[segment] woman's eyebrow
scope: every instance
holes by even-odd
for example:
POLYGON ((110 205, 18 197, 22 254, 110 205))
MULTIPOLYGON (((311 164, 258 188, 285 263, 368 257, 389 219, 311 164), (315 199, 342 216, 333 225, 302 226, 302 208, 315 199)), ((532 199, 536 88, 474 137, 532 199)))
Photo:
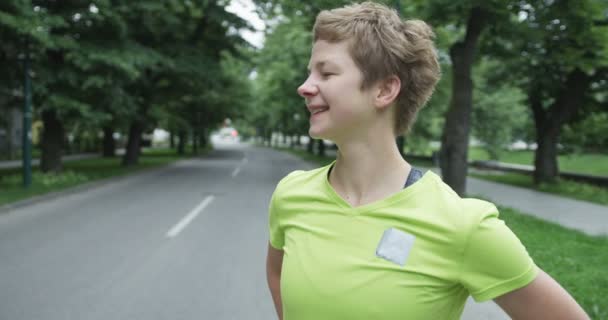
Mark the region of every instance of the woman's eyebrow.
MULTIPOLYGON (((325 63, 325 61, 317 61, 317 63, 315 63, 315 68, 319 69, 321 66, 322 68, 325 63)), ((306 71, 307 69, 309 74, 310 72, 310 63, 306 68, 306 71)))
MULTIPOLYGON (((331 66, 335 65, 331 62, 326 60, 322 60, 315 63, 315 68, 320 69, 324 67, 325 66, 331 66)), ((310 74, 311 68, 311 67, 309 64, 307 67, 307 70, 310 74)))

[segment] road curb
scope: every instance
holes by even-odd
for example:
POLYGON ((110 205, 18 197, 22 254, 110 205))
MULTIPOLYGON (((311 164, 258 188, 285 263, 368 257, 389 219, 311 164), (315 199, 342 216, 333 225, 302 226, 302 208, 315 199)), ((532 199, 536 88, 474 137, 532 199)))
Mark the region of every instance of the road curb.
POLYGON ((147 174, 165 169, 182 160, 178 160, 178 161, 157 167, 143 169, 133 173, 111 177, 89 182, 64 189, 65 190, 56 191, 36 196, 0 206, 0 215, 9 214, 14 210, 23 208, 32 205, 70 195, 94 189, 129 178, 131 178, 147 174))

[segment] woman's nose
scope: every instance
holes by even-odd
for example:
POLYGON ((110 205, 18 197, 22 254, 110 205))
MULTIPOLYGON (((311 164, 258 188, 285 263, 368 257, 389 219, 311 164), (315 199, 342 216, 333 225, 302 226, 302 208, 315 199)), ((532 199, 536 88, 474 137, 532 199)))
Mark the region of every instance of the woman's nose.
POLYGON ((317 94, 318 92, 318 87, 311 81, 311 77, 308 77, 305 82, 298 87, 297 91, 299 95, 305 98, 307 97, 311 97, 317 94))

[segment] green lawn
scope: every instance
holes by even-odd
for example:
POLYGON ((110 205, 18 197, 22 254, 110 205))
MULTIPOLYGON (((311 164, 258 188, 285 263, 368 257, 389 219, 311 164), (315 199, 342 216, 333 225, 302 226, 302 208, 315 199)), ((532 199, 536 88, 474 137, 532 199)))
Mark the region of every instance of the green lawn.
POLYGON ((175 151, 168 149, 145 149, 139 160, 139 165, 128 168, 121 166, 121 157, 88 159, 65 162, 63 172, 59 174, 43 174, 36 168, 33 169, 32 180, 32 186, 28 189, 22 188, 22 180, 21 169, 14 169, 0 170, 0 206, 6 204, 31 197, 65 189, 88 182, 116 176, 124 175, 145 169, 165 165, 185 157, 186 156, 178 156, 175 151))
MULTIPOLYGON (((481 170, 468 175, 477 178, 522 187, 567 197, 591 202, 603 205, 608 205, 608 189, 588 184, 562 179, 555 184, 543 184, 537 187, 533 184, 532 177, 526 175, 514 173, 486 173, 481 170)), ((333 161, 333 158, 325 157, 321 157, 317 155, 312 155, 303 150, 284 148, 280 148, 279 150, 287 151, 296 155, 306 160, 325 165, 333 161)), ((420 160, 410 160, 409 162, 415 166, 428 168, 435 166, 432 162, 420 160)))
POLYGON ((606 297, 608 285, 608 249, 608 237, 598 237, 590 236, 521 213, 513 209, 500 207, 500 216, 520 239, 537 265, 554 278, 568 291, 576 298, 592 319, 608 319, 608 301, 606 297))
POLYGON ((334 158, 326 157, 322 157, 315 154, 311 154, 304 150, 285 148, 275 148, 275 149, 288 152, 293 154, 307 161, 319 164, 319 166, 324 166, 330 163, 334 160, 334 158))
MULTIPOLYGON (((608 176, 608 154, 598 154, 577 154, 559 155, 558 158, 559 169, 562 171, 591 174, 593 175, 608 176)), ((504 151, 500 154, 499 161, 502 162, 529 165, 533 165, 534 159, 534 151, 504 151)), ((471 147, 469 150, 469 160, 488 160, 489 157, 486 151, 478 147, 471 147)))
MULTIPOLYGON (((559 282, 571 294, 593 319, 608 319, 608 301, 605 297, 608 286, 608 249, 608 237, 587 236, 583 233, 565 228, 553 223, 538 219, 506 207, 499 207, 500 216, 519 238, 525 246, 537 265, 559 282)), ((283 149, 321 166, 334 160, 330 158, 311 155, 304 151, 283 149)))
MULTIPOLYGON (((6 161, 17 160, 21 160, 21 149, 19 149, 13 157, 10 157, 6 154, 0 154, 0 161, 6 161)), ((35 158, 40 158, 40 154, 41 154, 40 150, 37 148, 32 148, 32 158, 37 159, 35 158)))
POLYGON ((536 190, 540 191, 595 203, 604 205, 608 205, 608 189, 588 184, 562 179, 555 184, 542 184, 536 187, 533 183, 532 177, 527 175, 514 173, 481 173, 484 171, 479 171, 474 173, 470 173, 470 176, 482 179, 536 190))

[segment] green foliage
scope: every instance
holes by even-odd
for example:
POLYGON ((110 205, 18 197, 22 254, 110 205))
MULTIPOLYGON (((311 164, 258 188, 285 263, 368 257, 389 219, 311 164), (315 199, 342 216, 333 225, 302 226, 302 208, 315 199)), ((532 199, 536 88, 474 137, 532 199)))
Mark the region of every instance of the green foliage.
POLYGON ((565 126, 563 132, 561 142, 570 150, 576 152, 591 151, 608 153, 608 111, 602 112, 592 112, 579 121, 565 126))
POLYGON ((551 113, 559 96, 569 89, 566 84, 567 76, 575 70, 583 70, 591 79, 591 87, 597 90, 587 90, 582 102, 559 111, 560 115, 553 115, 548 118, 559 119, 564 124, 591 114, 590 109, 598 107, 598 103, 605 103, 606 90, 605 81, 608 65, 608 55, 604 54, 608 48, 608 24, 597 23, 606 20, 605 12, 608 8, 608 4, 604 1, 583 0, 561 1, 514 2, 508 6, 512 13, 510 23, 499 29, 483 42, 483 50, 501 62, 503 68, 496 70, 495 77, 520 87, 528 96, 537 96, 541 98, 544 111, 551 113))
MULTIPOLYGON (((54 187, 71 184, 76 184, 88 181, 88 179, 85 175, 72 171, 67 171, 60 173, 48 173, 34 172, 31 178, 42 186, 47 187, 54 187)), ((22 179, 21 175, 13 175, 2 178, 3 186, 7 186, 20 187, 22 184, 22 179)))
POLYGON ((257 73, 254 89, 256 99, 249 113, 249 119, 259 128, 270 127, 275 128, 287 134, 305 134, 307 130, 308 117, 303 100, 295 91, 304 80, 307 74, 306 69, 310 53, 311 43, 311 36, 310 31, 306 29, 306 22, 301 19, 291 19, 281 23, 274 28, 271 34, 267 35, 264 47, 256 57, 257 73), (291 44, 286 48, 285 43, 291 44))
MULTIPOLYGON (((252 1, 257 5, 258 10, 257 10, 261 17, 269 21, 276 21, 282 19, 292 19, 294 18, 303 20, 307 31, 311 29, 317 14, 322 10, 336 8, 350 3, 353 1, 345 0, 318 0, 302 1, 280 0, 256 0, 252 1)), ((376 1, 387 3, 388 1, 376 1)))
POLYGON ((451 82, 451 78, 449 75, 450 69, 448 65, 444 63, 442 65, 443 75, 436 87, 434 92, 426 106, 421 109, 418 114, 415 122, 410 133, 406 134, 405 152, 420 155, 430 154, 435 150, 431 150, 430 142, 440 140, 442 131, 444 124, 444 115, 449 104, 451 82))
POLYGON ((474 103, 472 117, 473 135, 482 142, 492 160, 498 160, 500 152, 512 141, 523 138, 521 134, 525 131, 525 127, 531 125, 529 111, 524 103, 525 96, 521 90, 506 83, 492 80, 492 73, 500 67, 500 62, 493 60, 484 59, 477 66, 474 73, 474 81, 476 85, 474 92, 474 103))
MULTIPOLYGON (((56 110, 67 132, 72 135, 88 134, 95 135, 105 125, 123 133, 133 119, 145 122, 146 129, 150 130, 160 124, 174 130, 179 128, 192 129, 199 135, 205 134, 206 128, 229 116, 234 117, 247 100, 249 88, 244 83, 243 73, 235 73, 222 66, 224 59, 240 60, 244 58, 240 49, 249 46, 235 30, 251 28, 247 22, 224 9, 228 1, 201 1, 149 0, 130 2, 103 0, 93 2, 18 0, 7 0, 0 3, 0 36, 3 40, 0 50, 0 67, 7 72, 0 75, 0 110, 20 104, 23 69, 14 67, 28 46, 32 61, 35 117, 48 108, 56 110)), ((1 124, 7 120, 0 119, 1 124)))
MULTIPOLYGON (((304 79, 311 45, 310 30, 318 11, 351 3, 346 0, 314 0, 310 1, 256 0, 257 10, 268 23, 266 45, 260 50, 251 49, 235 30, 251 28, 248 23, 224 9, 228 1, 149 0, 126 2, 103 0, 92 2, 21 0, 7 0, 0 3, 0 103, 0 125, 6 125, 6 109, 21 106, 23 73, 21 61, 27 47, 33 59, 34 105, 35 115, 47 108, 57 109, 69 135, 94 134, 103 126, 110 126, 124 133, 132 119, 145 119, 147 131, 159 125, 172 131, 183 130, 202 135, 228 116, 253 132, 273 128, 288 134, 306 134, 308 116, 296 89, 304 79)), ((606 103, 608 99, 608 25, 605 15, 608 5, 605 1, 581 0, 554 1, 466 0, 399 1, 388 0, 380 2, 399 8, 405 18, 422 18, 434 25, 443 76, 428 106, 422 110, 406 144, 409 152, 421 153, 430 152, 428 142, 439 140, 451 94, 451 72, 450 47, 465 37, 466 22, 472 7, 482 7, 491 21, 481 39, 479 53, 486 57, 479 60, 475 72, 473 134, 485 143, 489 152, 499 154, 498 149, 515 138, 528 138, 534 130, 529 112, 521 110, 531 94, 538 93, 542 98, 544 108, 548 109, 564 89, 564 78, 574 69, 582 69, 594 80, 579 111, 563 129, 562 143, 568 152, 607 151, 606 103)))

